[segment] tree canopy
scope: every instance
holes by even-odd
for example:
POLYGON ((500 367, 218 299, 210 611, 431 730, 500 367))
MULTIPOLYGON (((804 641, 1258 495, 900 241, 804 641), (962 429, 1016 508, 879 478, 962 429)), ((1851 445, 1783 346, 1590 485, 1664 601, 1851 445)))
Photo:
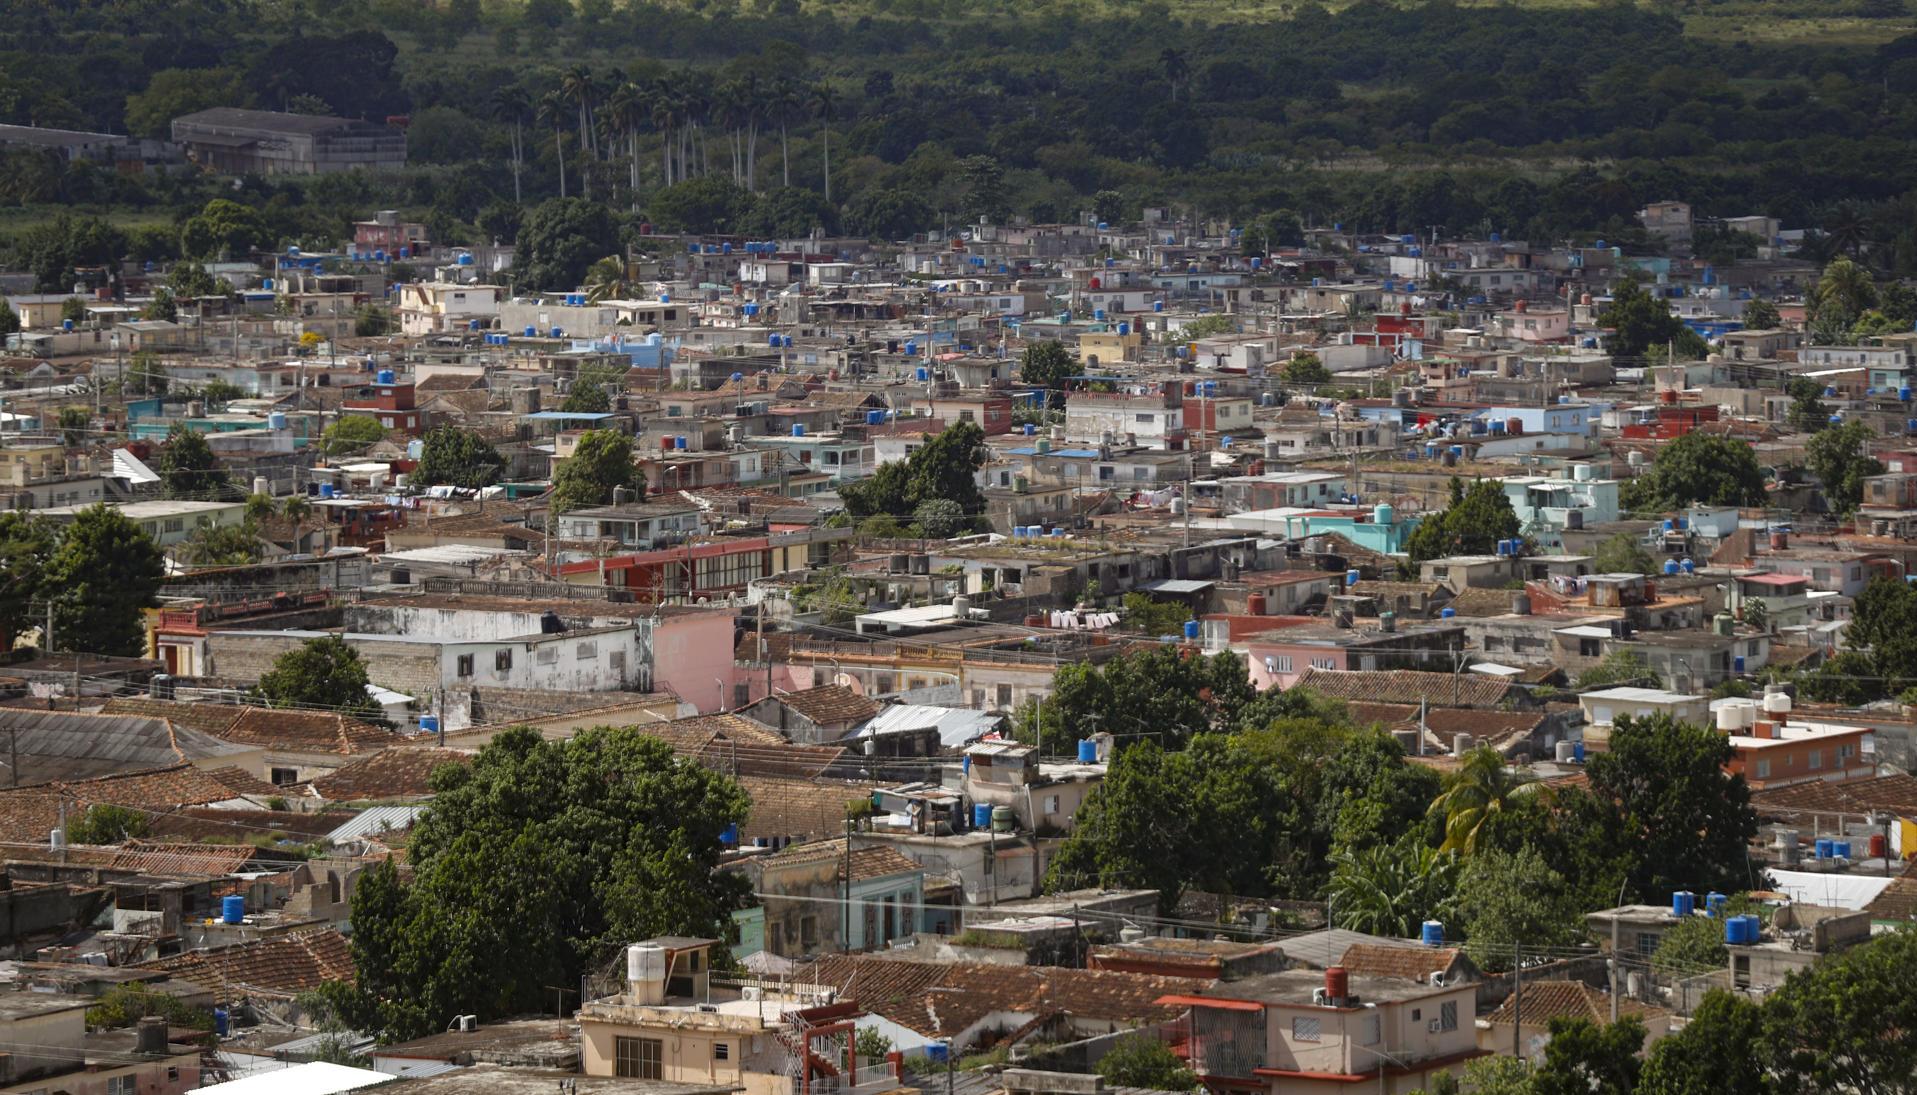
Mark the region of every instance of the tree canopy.
POLYGON ((1878 434, 1866 422, 1852 421, 1839 426, 1816 433, 1807 444, 1807 465, 1822 485, 1825 498, 1833 511, 1846 514, 1856 509, 1864 494, 1866 478, 1884 473, 1884 465, 1870 455, 1870 443, 1878 434))
POLYGON ((613 500, 615 488, 632 488, 638 496, 643 495, 642 479, 633 463, 631 439, 616 430, 591 430, 580 437, 572 454, 562 461, 554 475, 551 501, 553 514, 560 514, 577 508, 608 504, 613 500))
POLYGON ((462 488, 477 489, 492 485, 500 478, 504 462, 497 450, 485 439, 470 431, 450 426, 440 426, 429 430, 423 439, 421 457, 414 473, 414 480, 423 485, 448 484, 462 488))
POLYGON ((353 898, 351 946, 358 976, 354 983, 330 982, 325 989, 347 1023, 389 1039, 411 1038, 444 1028, 450 1016, 466 1013, 489 1019, 537 1012, 551 1004, 553 984, 576 986, 632 942, 663 935, 729 938, 731 913, 743 899, 744 876, 718 872, 722 829, 746 818, 745 793, 726 776, 678 758, 665 742, 634 730, 599 727, 568 740, 547 741, 528 727, 503 731, 467 765, 446 765, 432 773, 434 799, 412 832, 410 881, 402 881, 391 860, 362 874, 353 898))
POLYGON ((984 497, 974 477, 985 458, 984 433, 976 423, 957 422, 936 435, 927 435, 925 443, 903 460, 882 464, 874 475, 862 480, 842 484, 838 491, 850 514, 857 519, 881 514, 903 520, 912 516, 920 505, 935 498, 957 502, 968 519, 984 514, 984 497))
POLYGON ((271 707, 331 710, 380 725, 388 724, 382 710, 367 691, 369 681, 366 667, 358 652, 337 635, 328 635, 308 641, 276 658, 271 668, 260 676, 256 690, 261 700, 271 707))
POLYGON ((82 510, 62 531, 59 545, 45 569, 39 592, 54 603, 56 624, 55 642, 60 648, 117 656, 139 656, 145 648, 141 611, 157 604, 157 593, 165 572, 163 555, 140 526, 116 509, 98 505, 82 510))
POLYGON ((1021 354, 1018 378, 1024 383, 1050 388, 1059 388, 1069 379, 1083 375, 1083 366, 1061 341, 1046 339, 1030 342, 1021 354))
POLYGON ((1661 447, 1651 468, 1628 483, 1622 493, 1623 507, 1634 512, 1649 513, 1673 511, 1695 502, 1716 506, 1760 506, 1766 503, 1765 476, 1748 441, 1693 430, 1661 447))
POLYGON ((1607 344, 1613 353, 1628 357, 1641 357, 1653 348, 1674 350, 1676 360, 1702 358, 1708 351, 1708 344, 1673 313, 1665 300, 1653 295, 1638 280, 1627 278, 1613 285, 1611 299, 1598 313, 1597 324, 1613 330, 1607 344))
POLYGON ((1455 501, 1446 509, 1424 517, 1406 540, 1405 549, 1412 562, 1463 554, 1493 554, 1499 540, 1520 538, 1522 527, 1500 483, 1492 480, 1476 480, 1466 489, 1454 477, 1452 489, 1455 501))
POLYGON ((198 500, 216 500, 225 495, 230 485, 229 477, 214 455, 204 435, 177 420, 169 429, 156 470, 160 474, 169 497, 198 500))

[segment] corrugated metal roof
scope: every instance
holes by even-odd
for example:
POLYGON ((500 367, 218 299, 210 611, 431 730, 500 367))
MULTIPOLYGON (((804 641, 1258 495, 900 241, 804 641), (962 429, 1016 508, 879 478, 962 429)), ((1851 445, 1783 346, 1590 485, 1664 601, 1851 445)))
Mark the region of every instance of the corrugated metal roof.
POLYGON ((329 1095, 388 1082, 394 1079, 391 1075, 369 1069, 353 1068, 320 1061, 314 1061, 277 1071, 260 1073, 241 1079, 203 1087, 197 1090, 208 1095, 329 1095))
POLYGON ((997 729, 1003 717, 975 710, 916 704, 902 704, 886 707, 853 733, 853 738, 865 738, 936 727, 942 746, 953 747, 965 745, 997 729))
POLYGON ((402 830, 411 828, 424 808, 418 806, 393 805, 371 807, 363 811, 328 834, 326 838, 330 843, 339 844, 357 840, 392 830, 402 830))

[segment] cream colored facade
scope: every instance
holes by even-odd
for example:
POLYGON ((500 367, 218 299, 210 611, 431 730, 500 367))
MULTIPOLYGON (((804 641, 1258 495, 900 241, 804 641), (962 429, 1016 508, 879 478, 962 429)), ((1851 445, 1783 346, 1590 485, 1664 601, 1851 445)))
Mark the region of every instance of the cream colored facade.
POLYGON ((749 1095, 791 1095, 793 1085, 783 1070, 788 1055, 776 1037, 783 1009, 792 1006, 788 1001, 742 1000, 710 1005, 711 1012, 694 1005, 642 1006, 623 995, 590 1002, 580 1013, 582 1070, 588 1076, 626 1077, 696 1084, 735 1084, 749 1095))

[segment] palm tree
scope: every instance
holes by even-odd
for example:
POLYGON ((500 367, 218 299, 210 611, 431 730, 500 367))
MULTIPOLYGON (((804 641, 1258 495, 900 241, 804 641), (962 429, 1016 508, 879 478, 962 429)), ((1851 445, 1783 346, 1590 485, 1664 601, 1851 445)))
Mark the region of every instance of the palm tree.
POLYGON ((662 186, 674 185, 674 147, 675 133, 680 119, 678 99, 670 83, 663 78, 654 83, 649 100, 652 124, 662 137, 662 186))
MULTIPOLYGON (((592 118, 598 89, 589 68, 583 65, 575 65, 561 77, 560 90, 564 99, 576 108, 582 153, 596 154, 597 148, 593 133, 592 118)), ((590 171, 586 171, 582 180, 582 190, 587 198, 591 197, 590 171)))
POLYGON ((1452 891, 1458 860, 1426 845, 1411 836, 1394 844, 1338 852, 1333 855, 1334 870, 1327 893, 1330 926, 1385 936, 1408 937, 1416 933, 1419 924, 1437 910, 1452 891))
POLYGON ((541 125, 550 125, 554 134, 556 158, 559 169, 560 197, 564 199, 567 195, 565 160, 563 145, 563 123, 570 109, 562 93, 556 90, 543 94, 538 103, 538 119, 541 125))
POLYGON ((1171 86, 1172 98, 1176 100, 1179 86, 1189 75, 1189 65, 1182 51, 1168 46, 1161 53, 1159 57, 1160 63, 1171 86))
POLYGON ((1487 746, 1479 746, 1468 753, 1458 768, 1447 777, 1444 791, 1431 804, 1427 816, 1444 816, 1446 837, 1439 850, 1470 855, 1478 850, 1488 824, 1507 809, 1515 791, 1533 781, 1531 777, 1516 774, 1507 769, 1497 751, 1487 746))
POLYGON ((627 278, 627 266, 618 256, 608 256, 593 263, 586 273, 585 280, 589 300, 595 304, 608 299, 622 299, 630 295, 631 286, 627 278))
POLYGON ((524 157, 522 127, 523 120, 530 108, 530 100, 526 90, 516 85, 507 85, 496 89, 491 99, 491 110, 494 117, 511 123, 511 148, 515 201, 516 205, 522 201, 521 186, 521 174, 524 157))
POLYGON ((1878 300, 1873 278, 1866 268, 1846 257, 1837 257, 1826 266, 1812 294, 1815 316, 1835 318, 1845 325, 1852 323, 1864 312, 1877 305, 1878 300))
POLYGON ((835 93, 829 83, 823 82, 814 86, 810 92, 810 100, 813 107, 820 117, 823 125, 823 146, 824 196, 827 203, 831 202, 830 153, 830 124, 835 97, 835 93))
POLYGON ((739 89, 745 148, 744 161, 745 184, 748 190, 756 191, 756 149, 759 127, 767 106, 768 90, 756 73, 749 72, 738 85, 739 89))
POLYGON ((790 171, 788 125, 792 117, 800 112, 806 103, 804 89, 793 79, 782 77, 774 84, 768 97, 768 107, 779 121, 782 164, 782 186, 791 187, 790 171))
POLYGON ((650 109, 645 90, 628 80, 618 85, 608 96, 603 119, 618 134, 625 138, 630 158, 630 187, 634 211, 637 211, 640 182, 639 148, 637 138, 650 113, 650 109))

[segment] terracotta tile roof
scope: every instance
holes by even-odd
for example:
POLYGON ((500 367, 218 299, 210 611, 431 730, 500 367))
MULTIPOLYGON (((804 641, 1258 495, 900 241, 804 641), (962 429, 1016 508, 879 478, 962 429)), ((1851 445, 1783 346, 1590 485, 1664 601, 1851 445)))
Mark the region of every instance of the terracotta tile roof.
POLYGON ((733 714, 714 714, 634 727, 640 732, 665 740, 677 753, 715 768, 744 775, 798 778, 816 778, 838 763, 847 752, 839 746, 805 746, 792 744, 774 730, 744 716, 733 714))
POLYGON ((215 838, 228 840, 255 834, 281 834, 294 839, 311 840, 331 832, 353 815, 351 811, 307 812, 193 807, 174 811, 151 819, 150 838, 183 841, 204 841, 215 838))
POLYGON ((112 868, 150 874, 189 877, 220 876, 238 872, 255 859, 256 851, 251 845, 156 843, 133 841, 121 847, 111 863, 112 868))
POLYGON ((1504 681, 1473 673, 1456 674, 1413 670, 1361 671, 1329 670, 1309 668, 1299 677, 1292 687, 1309 689, 1327 697, 1344 700, 1410 704, 1426 701, 1433 704, 1478 708, 1493 708, 1504 702, 1523 698, 1526 694, 1504 681))
MULTIPOLYGON (((1522 988, 1522 1022, 1526 1025, 1546 1026, 1553 1018, 1582 1019, 1599 1026, 1609 1025, 1611 997, 1580 982, 1562 981, 1526 981, 1522 988)), ((1657 1017, 1669 1014, 1665 1009, 1626 997, 1619 1000, 1619 1014, 1643 1017, 1657 1017)), ((1516 1002, 1514 998, 1508 997, 1487 1019, 1492 1024, 1511 1024, 1516 1002)))
POLYGON ((1895 774, 1869 779, 1836 783, 1818 781, 1753 793, 1753 804, 1761 814, 1770 811, 1785 814, 1798 812, 1866 814, 1881 811, 1907 816, 1917 816, 1917 775, 1895 774))
POLYGON ((1917 919, 1917 878, 1908 873, 1895 879, 1874 899, 1864 908, 1875 919, 1917 919))
POLYGON ((206 775, 228 789, 236 796, 253 796, 268 797, 285 794, 284 789, 264 780, 237 766, 224 766, 219 768, 203 769, 206 775))
POLYGON ((1511 614, 1513 591, 1475 587, 1470 587, 1454 595, 1446 604, 1460 616, 1475 617, 1491 617, 1511 614))
MULTIPOLYGON (((1546 716, 1540 712, 1512 712, 1477 710, 1426 705, 1424 713, 1424 725, 1429 742, 1442 749, 1450 749, 1456 736, 1461 733, 1470 734, 1475 742, 1501 748, 1507 742, 1533 733, 1546 716)), ((1376 722, 1388 727, 1416 727, 1419 721, 1419 705, 1361 702, 1353 701, 1346 704, 1347 715, 1357 724, 1376 722)))
POLYGON ((795 692, 780 693, 776 696, 779 701, 817 724, 824 726, 852 725, 863 722, 877 713, 881 706, 878 702, 845 685, 831 684, 795 692))
POLYGON ((326 801, 337 802, 424 798, 431 795, 430 774, 440 764, 470 764, 474 755, 456 750, 409 746, 381 751, 311 781, 312 791, 326 801))
POLYGON ((165 812, 184 806, 197 806, 229 801, 236 797, 229 788, 200 768, 184 764, 168 767, 71 782, 42 784, 0 791, 0 840, 45 843, 51 830, 60 823, 62 798, 68 803, 68 813, 103 802, 142 810, 165 812))
POLYGON ((211 987, 232 988, 279 996, 291 996, 316 989, 327 981, 354 981, 355 973, 346 939, 331 928, 273 936, 220 948, 188 952, 148 964, 143 968, 162 971, 211 987))
POLYGON ((1348 946, 1338 964, 1352 973, 1396 978, 1428 983, 1431 974, 1448 972, 1462 951, 1457 948, 1393 946, 1361 943, 1348 946))
POLYGON ((390 730, 333 713, 136 698, 114 698, 103 709, 104 714, 135 714, 170 720, 235 744, 329 752, 353 755, 404 744, 408 739, 390 730))
MULTIPOLYGON (((864 881, 896 875, 922 873, 922 866, 888 845, 872 847, 854 847, 848 858, 853 881, 864 881)), ((759 859, 760 866, 771 870, 798 865, 832 861, 838 866, 834 876, 840 881, 845 881, 847 864, 846 839, 840 838, 795 845, 759 859)))
POLYGON ((1163 996, 1192 993, 1213 983, 1209 980, 1055 967, 959 963, 950 966, 834 955, 796 970, 794 980, 830 985, 869 1010, 930 1038, 961 1033, 995 1013, 1035 1016, 1062 1012, 1084 1021, 1130 1024, 1171 1018, 1178 1010, 1155 1002, 1163 996))
POLYGON ((881 785, 843 781, 826 781, 743 775, 738 780, 752 801, 748 816, 741 828, 742 839, 749 842, 755 838, 790 837, 801 839, 826 837, 842 828, 848 804, 860 800, 869 801, 872 790, 881 785))

